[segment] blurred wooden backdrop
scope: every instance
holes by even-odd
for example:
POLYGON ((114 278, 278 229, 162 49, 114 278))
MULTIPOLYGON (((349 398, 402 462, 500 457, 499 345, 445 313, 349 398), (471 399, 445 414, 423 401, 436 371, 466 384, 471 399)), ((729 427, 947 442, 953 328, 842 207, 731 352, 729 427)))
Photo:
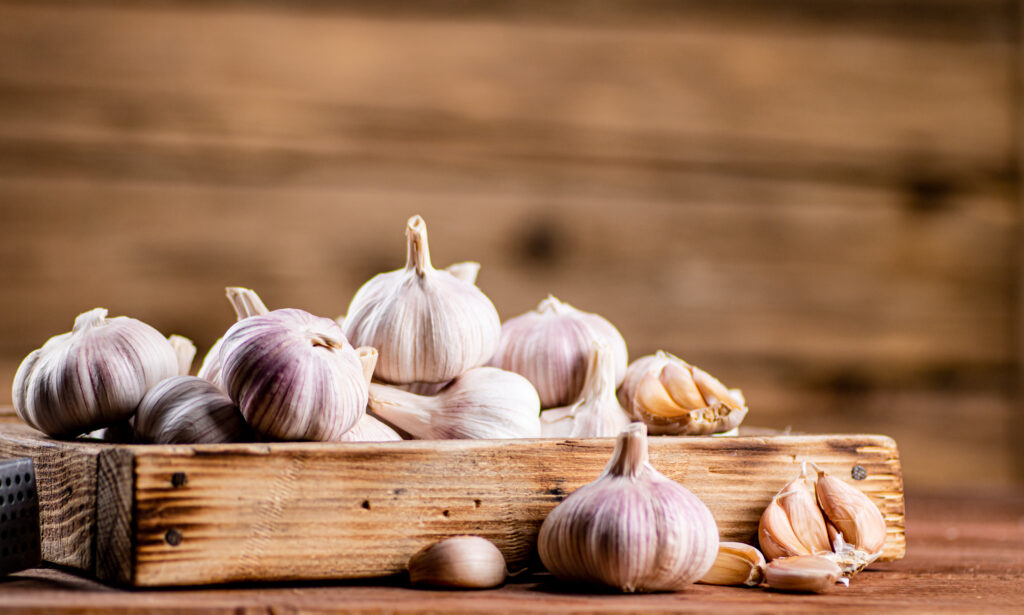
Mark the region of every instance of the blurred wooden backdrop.
POLYGON ((607 317, 624 331, 633 357, 665 347, 747 392, 751 424, 807 431, 857 431, 892 434, 901 446, 910 489, 958 483, 1006 483, 1023 479, 1022 429, 1017 393, 1020 369, 1019 8, 1009 0, 733 0, 684 2, 378 2, 170 1, 93 3, 0 2, 0 380, 9 383, 21 358, 90 307, 103 306, 196 339, 202 353, 232 320, 222 287, 241 284, 257 289, 271 307, 298 306, 330 317, 344 312, 355 289, 372 274, 404 263, 403 220, 417 212, 427 219, 437 265, 474 258, 484 264, 479 282, 506 319, 530 308, 548 293, 607 317))

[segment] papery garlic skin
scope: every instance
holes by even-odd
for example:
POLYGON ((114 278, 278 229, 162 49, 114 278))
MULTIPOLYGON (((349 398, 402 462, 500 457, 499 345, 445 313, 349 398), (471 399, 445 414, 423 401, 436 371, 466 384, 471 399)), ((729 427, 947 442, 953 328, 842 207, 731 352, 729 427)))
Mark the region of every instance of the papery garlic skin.
POLYGON ((170 342, 154 328, 136 319, 125 317, 107 318, 107 309, 97 308, 77 316, 72 332, 52 337, 41 348, 30 353, 18 368, 12 387, 13 402, 19 417, 34 428, 54 437, 73 436, 128 419, 148 390, 162 380, 178 374, 178 358, 170 342))
POLYGON ((616 398, 615 387, 615 353, 604 340, 595 340, 588 358, 586 376, 579 398, 570 406, 545 410, 540 415, 542 435, 546 437, 589 438, 617 436, 630 420, 616 398))
MULTIPOLYGON (((269 310, 254 290, 241 287, 228 287, 225 289, 228 300, 236 314, 237 322, 249 317, 268 314, 269 310)), ((208 352, 197 374, 201 378, 208 380, 219 387, 224 388, 224 384, 220 376, 223 360, 221 349, 223 342, 223 337, 217 340, 208 352)))
POLYGON ((375 347, 380 354, 375 377, 386 383, 439 382, 450 380, 472 368, 484 365, 494 353, 500 333, 500 320, 492 303, 474 284, 442 270, 435 269, 430 262, 426 226, 420 216, 413 216, 407 226, 408 251, 406 268, 374 276, 357 291, 344 318, 344 332, 353 344, 375 347))
POLYGON ((598 479, 572 493, 547 516, 540 529, 538 547, 540 558, 549 571, 563 581, 597 583, 626 591, 679 591, 704 576, 711 568, 716 558, 719 542, 717 525, 707 506, 685 488, 661 474, 648 463, 646 427, 640 423, 632 423, 619 434, 613 456, 598 479))
POLYGON ((368 414, 366 414, 349 430, 344 433, 339 441, 348 442, 375 442, 398 441, 404 439, 396 431, 381 421, 368 414))
POLYGON ((730 390, 709 374, 664 351, 659 351, 654 355, 649 355, 636 360, 628 368, 618 394, 619 400, 633 419, 646 423, 652 434, 691 435, 708 435, 727 432, 738 427, 748 412, 742 393, 737 390, 730 390))
POLYGON ((457 378, 435 396, 421 396, 398 389, 392 386, 374 383, 370 385, 370 408, 373 413, 418 439, 490 439, 535 438, 541 435, 539 415, 540 409, 539 399, 531 384, 523 376, 490 367, 480 367, 468 371, 457 378))
POLYGON ((273 439, 290 440, 337 441, 364 415, 368 397, 367 380, 359 352, 349 344, 340 328, 333 320, 317 317, 298 309, 280 309, 261 316, 249 317, 234 324, 225 335, 222 347, 223 363, 221 374, 227 393, 238 406, 249 425, 260 434, 273 439))
POLYGON ((614 383, 617 388, 625 375, 628 357, 625 340, 612 324, 599 315, 581 311, 549 295, 535 310, 508 320, 501 326, 501 338, 490 365, 521 374, 529 380, 537 390, 541 400, 542 408, 552 408, 570 405, 580 396, 586 376, 588 360, 595 341, 602 340, 607 343, 613 353, 614 383))
POLYGON ((496 587, 502 584, 507 576, 506 562, 500 550, 490 541, 478 536, 456 536, 433 544, 414 554, 407 565, 411 584, 435 587, 445 587, 469 589, 484 589, 496 587))
POLYGON ((144 396, 137 410, 134 423, 135 438, 139 443, 180 444, 228 443, 252 441, 253 435, 236 405, 225 393, 208 381, 194 376, 176 376, 161 381, 144 396))

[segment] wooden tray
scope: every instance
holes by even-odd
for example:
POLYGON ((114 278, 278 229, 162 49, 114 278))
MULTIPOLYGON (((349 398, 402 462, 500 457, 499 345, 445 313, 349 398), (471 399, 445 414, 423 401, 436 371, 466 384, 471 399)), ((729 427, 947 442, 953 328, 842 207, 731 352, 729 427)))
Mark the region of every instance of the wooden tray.
MULTIPOLYGON (((510 570, 538 565, 534 539, 545 516, 564 496, 598 476, 611 454, 614 439, 471 441, 412 441, 388 443, 289 443, 186 446, 130 446, 50 439, 22 424, 0 424, 0 458, 30 456, 35 462, 40 501, 44 560, 87 572, 105 581, 136 586, 195 585, 238 581, 367 578, 402 573, 409 557, 420 548, 446 536, 475 533, 494 541, 505 554, 510 570)), ((901 559, 905 553, 903 488, 897 447, 891 438, 874 435, 742 435, 738 437, 651 437, 650 461, 660 471, 684 485, 705 501, 716 518, 722 539, 755 543, 758 518, 773 494, 798 473, 801 461, 811 461, 867 493, 880 506, 889 527, 882 560, 901 559)))

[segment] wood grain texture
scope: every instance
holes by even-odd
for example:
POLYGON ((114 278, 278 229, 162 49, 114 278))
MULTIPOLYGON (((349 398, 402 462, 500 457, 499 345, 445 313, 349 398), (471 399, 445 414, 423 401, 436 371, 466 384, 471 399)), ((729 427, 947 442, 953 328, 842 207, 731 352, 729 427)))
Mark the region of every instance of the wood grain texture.
POLYGON ((99 452, 97 464, 96 536, 95 573, 96 577, 106 582, 130 585, 133 579, 134 539, 134 452, 116 447, 109 447, 99 452))
POLYGON ((95 565, 94 550, 96 539, 96 510, 97 496, 96 481, 97 459, 104 446, 96 444, 63 442, 48 439, 22 423, 0 423, 0 459, 30 457, 34 462, 39 500, 43 560, 48 562, 86 571, 92 571, 95 565))
POLYGON ((20 612, 53 615, 90 615, 115 610, 120 613, 187 612, 232 615, 241 612, 336 613, 482 614, 511 613, 746 613, 813 614, 825 612, 944 613, 1020 613, 1019 581, 1024 572, 1024 529, 1019 520, 1024 513, 1024 496, 1018 491, 981 492, 956 489, 927 494, 912 490, 906 497, 913 514, 907 518, 908 553, 903 560, 875 564, 853 579, 849 588, 837 587, 825 595, 797 595, 746 588, 695 585, 682 592, 645 595, 603 594, 587 588, 568 588, 546 575, 520 575, 501 588, 479 592, 427 591, 408 588, 403 578, 367 583, 242 584, 224 587, 115 591, 99 583, 54 570, 34 569, 0 580, 5 605, 20 612))

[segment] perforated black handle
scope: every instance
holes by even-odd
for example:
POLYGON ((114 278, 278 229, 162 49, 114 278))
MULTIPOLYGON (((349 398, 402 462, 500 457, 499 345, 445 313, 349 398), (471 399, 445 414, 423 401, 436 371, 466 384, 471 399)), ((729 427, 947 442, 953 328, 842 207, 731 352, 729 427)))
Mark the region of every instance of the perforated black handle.
POLYGON ((0 576, 38 566, 41 560, 41 547, 38 499, 34 467, 31 459, 26 458, 9 461, 0 461, 0 576))

